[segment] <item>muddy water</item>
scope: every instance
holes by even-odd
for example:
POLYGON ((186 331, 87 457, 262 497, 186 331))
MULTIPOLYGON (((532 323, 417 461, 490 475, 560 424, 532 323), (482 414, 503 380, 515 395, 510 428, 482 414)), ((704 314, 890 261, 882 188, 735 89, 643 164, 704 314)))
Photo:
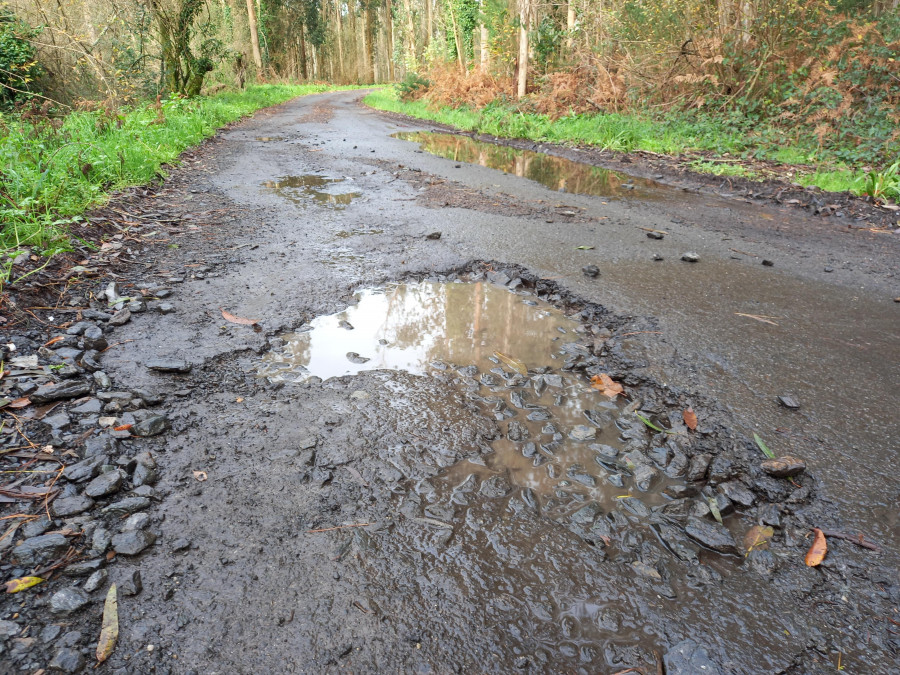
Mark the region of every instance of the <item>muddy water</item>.
POLYGON ((324 379, 378 369, 402 370, 413 373, 424 373, 441 363, 470 364, 489 370, 497 365, 493 352, 510 353, 531 368, 557 363, 555 353, 561 344, 575 340, 573 331, 579 325, 550 306, 486 283, 464 284, 425 283, 403 284, 381 289, 365 289, 356 294, 353 305, 338 314, 318 317, 298 332, 284 336, 285 351, 268 355, 261 374, 274 380, 301 380, 314 376, 324 379))
POLYGON ((328 188, 333 185, 344 182, 344 178, 333 178, 317 174, 307 174, 295 176, 285 176, 272 181, 264 181, 263 188, 300 206, 308 206, 311 202, 321 205, 339 209, 343 208, 362 195, 358 192, 336 192, 328 188))
POLYGON ((557 191, 604 197, 636 197, 648 199, 658 196, 663 188, 653 181, 539 152, 524 150, 478 141, 466 136, 429 132, 401 132, 393 135, 397 138, 419 143, 421 148, 429 153, 457 161, 480 165, 532 180, 557 191))

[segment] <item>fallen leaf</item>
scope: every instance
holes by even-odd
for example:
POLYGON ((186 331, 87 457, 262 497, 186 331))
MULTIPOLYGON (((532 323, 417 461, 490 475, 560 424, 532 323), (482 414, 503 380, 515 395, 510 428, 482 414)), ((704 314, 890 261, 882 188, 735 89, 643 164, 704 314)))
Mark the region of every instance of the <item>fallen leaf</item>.
POLYGON ((524 363, 505 354, 495 351, 494 356, 511 368, 522 375, 527 375, 527 369, 524 363))
POLYGON ((44 581, 44 579, 36 576, 28 576, 24 577, 13 579, 5 583, 6 592, 11 594, 16 593, 34 586, 44 581))
POLYGON ((698 424, 698 420, 696 415, 692 408, 693 407, 688 407, 683 414, 683 418, 686 425, 691 431, 696 430, 698 424))
POLYGON ((721 525, 724 525, 721 513, 719 508, 715 497, 708 497, 708 504, 711 512, 716 521, 721 525))
POLYGON ((236 400, 237 403, 240 403, 244 401, 244 398, 242 397, 238 397, 236 400))
POLYGON ((592 250, 596 247, 592 246, 590 246, 582 245, 584 246, 580 246, 576 247, 576 250, 592 250))
POLYGON ((624 387, 620 384, 612 380, 610 376, 602 372, 601 374, 595 375, 591 378, 591 387, 599 391, 604 395, 610 398, 614 398, 620 394, 624 395, 624 387))
POLYGON ((194 476, 197 481, 202 482, 206 481, 208 478, 206 471, 196 470, 192 472, 194 476))
POLYGON ((96 650, 96 656, 98 663, 102 663, 111 655, 115 648, 119 632, 117 602, 117 589, 116 584, 111 584, 105 600, 101 631, 96 650))
POLYGON ((755 441, 757 445, 760 449, 768 458, 772 459, 776 458, 774 452, 770 450, 766 444, 760 436, 754 432, 753 436, 755 441))
POLYGON ((810 567, 817 566, 824 560, 827 552, 827 543, 826 538, 822 530, 818 528, 813 528, 814 540, 805 557, 805 564, 810 567))
POLYGON ((133 425, 131 424, 125 424, 113 428, 114 431, 126 431, 131 429, 133 425))
POLYGON ((674 432, 664 429, 658 426, 651 421, 646 417, 639 413, 635 412, 635 414, 645 425, 654 430, 658 432, 669 434, 673 434, 674 432))
POLYGON ((763 550, 768 548, 769 541, 774 534, 773 528, 769 526, 765 526, 755 525, 746 534, 743 541, 746 556, 753 550, 763 550))
POLYGON ((44 347, 48 347, 65 339, 66 336, 64 336, 60 335, 60 336, 55 337, 50 340, 43 345, 44 347))
POLYGON ((242 325, 255 326, 259 323, 259 320, 253 319, 249 319, 236 316, 228 312, 222 308, 220 308, 223 318, 228 321, 234 323, 242 325))

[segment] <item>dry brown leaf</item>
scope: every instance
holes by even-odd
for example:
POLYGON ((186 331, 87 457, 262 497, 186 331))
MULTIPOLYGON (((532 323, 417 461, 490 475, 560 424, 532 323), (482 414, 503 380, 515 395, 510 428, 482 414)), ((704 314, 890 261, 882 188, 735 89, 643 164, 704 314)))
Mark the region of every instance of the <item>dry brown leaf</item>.
POLYGON ((743 541, 746 556, 753 550, 763 550, 768 548, 769 541, 774 534, 773 528, 769 526, 765 526, 755 525, 746 534, 743 541))
POLYGON ((495 351, 493 355, 506 365, 522 375, 527 375, 527 369, 524 363, 505 354, 495 351))
POLYGON ((259 323, 259 320, 253 319, 249 319, 236 316, 228 312, 221 307, 220 310, 224 319, 230 322, 242 325, 255 326, 259 323))
POLYGON ((827 551, 827 542, 824 534, 822 530, 818 528, 814 528, 814 541, 805 557, 805 564, 810 567, 819 565, 825 558, 827 551))
POLYGON ((14 409, 22 408, 26 407, 31 404, 31 400, 27 397, 22 397, 12 401, 6 407, 14 409))
POLYGON ((35 576, 28 576, 24 577, 13 579, 5 583, 6 592, 10 594, 22 591, 38 584, 44 581, 43 578, 35 576))
POLYGON ((119 632, 117 602, 117 589, 116 584, 112 584, 107 594, 104 606, 101 631, 96 650, 96 657, 99 664, 105 661, 112 653, 115 648, 117 641, 119 632))
POLYGON ((202 482, 206 481, 208 478, 207 472, 200 470, 193 471, 193 475, 197 481, 202 482))
POLYGON ((55 337, 50 340, 43 345, 44 347, 48 347, 65 339, 65 336, 60 335, 60 336, 55 337))
POLYGON ((692 407, 688 407, 683 413, 683 418, 686 425, 691 431, 696 430, 698 423, 698 419, 692 407))
POLYGON ((601 374, 595 375, 591 378, 591 387, 599 391, 604 395, 610 398, 614 398, 620 394, 624 395, 624 387, 620 384, 612 380, 610 376, 602 372, 601 374))
POLYGON ((118 426, 114 427, 113 431, 126 431, 131 429, 133 425, 131 424, 125 424, 118 426))

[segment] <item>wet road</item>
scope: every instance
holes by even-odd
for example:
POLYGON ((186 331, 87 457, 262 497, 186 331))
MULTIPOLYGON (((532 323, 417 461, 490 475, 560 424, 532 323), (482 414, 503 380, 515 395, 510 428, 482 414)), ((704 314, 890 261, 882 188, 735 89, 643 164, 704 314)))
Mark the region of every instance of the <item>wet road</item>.
MULTIPOLYGON (((181 356, 205 365, 228 386, 202 401, 193 396, 182 407, 191 429, 168 445, 176 466, 186 473, 200 462, 213 465, 229 452, 256 452, 276 464, 260 472, 286 470, 277 453, 317 427, 335 427, 334 415, 352 414, 335 389, 304 401, 295 417, 275 395, 265 419, 232 404, 258 366, 258 355, 268 347, 265 336, 230 326, 219 328, 218 307, 261 320, 266 332, 293 330, 316 315, 342 310, 354 289, 398 279, 408 272, 448 271, 477 259, 519 264, 622 316, 632 316, 646 331, 628 338, 623 347, 641 373, 673 388, 701 393, 728 409, 741 432, 760 434, 777 453, 805 457, 839 530, 864 532, 884 546, 887 564, 896 567, 900 532, 896 462, 900 424, 893 408, 900 397, 900 333, 896 236, 862 231, 840 232, 836 221, 661 187, 604 197, 564 193, 515 175, 421 152, 418 144, 391 135, 429 127, 396 120, 359 106, 357 94, 350 92, 304 98, 223 132, 208 153, 209 170, 189 197, 202 231, 203 214, 226 205, 243 209, 236 226, 197 235, 195 258, 187 250, 172 255, 173 266, 214 264, 215 272, 185 282, 179 311, 133 333, 138 340, 109 355, 109 367, 122 379, 151 386, 159 383, 139 365, 147 355, 181 356), (532 206, 539 217, 503 215, 496 203, 532 206), (468 207, 427 202, 448 189, 468 207), (785 393, 801 401, 800 411, 786 410, 775 399, 785 393), (601 270, 598 279, 584 277, 580 268, 591 263, 601 270), (650 240, 642 227, 666 231, 664 240, 650 240), (679 260, 687 250, 700 254, 698 264, 679 260), (546 209, 579 214, 546 218, 546 209)), ((290 596, 298 580, 283 577, 291 562, 245 551, 246 533, 262 527, 254 512, 263 507, 295 537, 302 528, 269 490, 273 479, 253 476, 266 487, 247 502, 222 510, 237 470, 223 467, 222 485, 205 487, 203 512, 194 512, 184 483, 172 482, 173 503, 167 507, 167 526, 177 531, 212 508, 197 541, 219 537, 236 553, 227 564, 217 550, 206 562, 267 574, 270 566, 290 596)), ((803 649, 804 638, 782 637, 797 623, 767 626, 767 616, 746 616, 722 628, 734 645, 750 630, 760 638, 740 656, 759 660, 760 670, 739 661, 726 664, 726 672, 775 672, 803 649)), ((337 664, 357 647, 336 644, 323 651, 315 628, 338 619, 325 617, 330 602, 319 597, 322 616, 311 614, 284 644, 274 639, 262 652, 264 662, 306 647, 316 656, 276 672, 310 672, 337 664)), ((454 633, 460 623, 447 618, 448 636, 438 651, 400 661, 402 669, 429 669, 475 640, 458 664, 504 672, 510 664, 491 660, 490 630, 477 636, 454 633)), ((198 588, 194 621, 254 596, 249 578, 241 589, 198 588)), ((248 667, 241 654, 246 647, 232 626, 213 637, 223 672, 248 667)), ((421 542, 401 543, 399 534, 395 558, 420 575, 430 574, 417 557, 421 542)), ((464 614, 475 600, 453 596, 452 583, 417 580, 464 614)), ((631 602, 610 589, 603 599, 578 599, 561 614, 585 612, 586 605, 631 602)), ((683 605, 668 615, 686 624, 710 621, 706 609, 683 605)), ((593 565, 572 569, 555 558, 560 578, 602 578, 593 565)), ((651 644, 675 643, 690 630, 652 628, 651 644)), ((360 669, 372 668, 391 648, 371 644, 360 669)), ((346 620, 349 627, 380 612, 363 602, 346 620)), ((181 641, 187 663, 202 663, 204 646, 181 641)), ((404 586, 397 580, 381 590, 403 610, 404 586)), ((642 644, 640 621, 619 628, 630 645, 642 644)), ((333 580, 322 571, 306 579, 321 597, 333 580)), ((348 443, 373 431, 360 421, 340 437, 348 443)), ((722 591, 724 607, 737 612, 744 583, 738 591, 722 591)), ((319 564, 312 552, 294 551, 294 562, 312 570, 319 564)), ((263 606, 247 607, 247 623, 272 618, 263 606)), ((608 664, 633 665, 624 649, 604 655, 608 664)), ((378 379, 369 373, 347 389, 368 391, 378 379)), ((307 511, 341 508, 310 496, 307 511)), ((367 571, 391 576, 397 569, 382 560, 367 571)), ((572 663, 585 659, 580 640, 572 637, 572 663)), ((534 577, 509 578, 511 595, 534 577)), ((356 589, 365 587, 364 575, 346 583, 356 589)), ((164 563, 157 560, 159 583, 165 583, 164 563)), ((570 589, 558 588, 559 597, 578 597, 570 589)), ((845 647, 858 655, 866 650, 857 644, 845 647)), ((427 418, 418 432, 430 438, 427 418)), ((291 489, 288 473, 279 482, 291 489)), ((284 603, 268 598, 279 612, 284 603)))

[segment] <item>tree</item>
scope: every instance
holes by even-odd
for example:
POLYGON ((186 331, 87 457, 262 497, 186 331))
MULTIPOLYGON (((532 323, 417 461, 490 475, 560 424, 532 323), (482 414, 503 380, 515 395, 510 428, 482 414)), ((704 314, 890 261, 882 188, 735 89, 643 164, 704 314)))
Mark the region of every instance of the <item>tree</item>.
POLYGON ((7 105, 18 99, 24 98, 32 87, 34 80, 41 75, 42 71, 36 60, 36 50, 29 40, 39 34, 39 30, 31 29, 9 12, 0 12, 0 105, 7 105))
POLYGON ((254 5, 254 0, 246 0, 253 59, 258 71, 261 72, 263 67, 260 49, 259 40, 257 18, 254 5))
POLYGON ((168 91, 191 97, 199 94, 205 77, 214 67, 213 56, 220 51, 220 43, 214 39, 207 39, 202 42, 199 55, 195 54, 191 44, 194 33, 194 25, 200 16, 204 8, 202 0, 173 0, 167 7, 162 0, 147 0, 158 30, 162 53, 162 78, 168 91))

